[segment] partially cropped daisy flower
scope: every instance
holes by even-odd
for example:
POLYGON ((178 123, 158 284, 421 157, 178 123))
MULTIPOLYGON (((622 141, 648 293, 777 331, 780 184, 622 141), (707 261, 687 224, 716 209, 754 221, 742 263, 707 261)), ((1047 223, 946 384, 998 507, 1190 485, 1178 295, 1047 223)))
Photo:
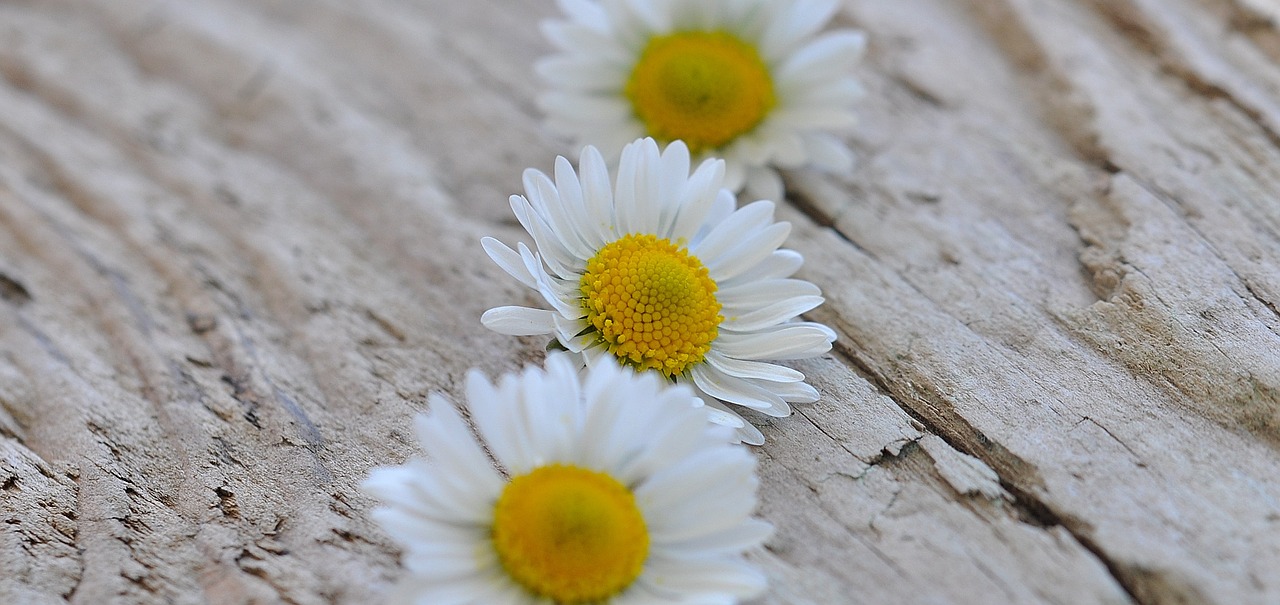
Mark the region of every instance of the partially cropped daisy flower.
POLYGON ((394 601, 419 604, 729 603, 761 593, 766 584, 762 575, 746 563, 741 553, 762 543, 772 530, 768 523, 750 518, 756 499, 755 460, 741 447, 727 444, 725 430, 710 423, 684 387, 665 385, 654 375, 637 375, 614 364, 599 364, 581 378, 576 365, 562 355, 552 355, 545 370, 529 367, 521 375, 507 374, 495 385, 473 370, 466 383, 469 412, 497 470, 452 405, 433 395, 429 414, 418 417, 416 430, 428 458, 374 471, 363 487, 386 503, 372 516, 405 547, 403 560, 410 573, 394 601))
POLYGON ((816 402, 818 395, 797 370, 761 361, 815 357, 829 350, 836 333, 820 324, 794 320, 823 302, 819 289, 807 281, 789 278, 803 263, 798 252, 778 249, 790 232, 790 223, 773 221, 774 203, 762 200, 735 210, 735 195, 723 187, 724 161, 706 159, 690 176, 690 154, 679 140, 660 151, 655 141, 646 138, 623 149, 615 184, 600 153, 593 147, 583 149, 578 174, 564 157, 557 158, 554 179, 532 168, 524 173, 525 196, 511 196, 511 204, 518 220, 535 241, 536 253, 520 243, 517 251, 490 237, 481 241, 488 255, 509 274, 539 293, 552 310, 512 306, 489 309, 481 319, 488 328, 510 335, 553 335, 561 347, 583 356, 586 365, 610 357, 641 371, 653 371, 708 396, 714 422, 738 428, 739 440, 763 444, 763 435, 721 402, 728 402, 775 416, 790 415, 790 403, 816 402))
POLYGON ((817 34, 837 10, 838 0, 564 0, 558 2, 568 19, 545 22, 544 31, 559 52, 538 62, 536 69, 550 87, 538 100, 552 129, 598 147, 612 160, 629 141, 646 135, 665 142, 683 139, 696 157, 723 157, 727 163, 726 187, 738 191, 745 182, 752 193, 767 199, 780 199, 782 186, 774 167, 791 168, 809 165, 837 172, 850 169, 853 155, 837 135, 856 123, 850 107, 863 91, 851 73, 866 44, 862 32, 846 29, 817 34))

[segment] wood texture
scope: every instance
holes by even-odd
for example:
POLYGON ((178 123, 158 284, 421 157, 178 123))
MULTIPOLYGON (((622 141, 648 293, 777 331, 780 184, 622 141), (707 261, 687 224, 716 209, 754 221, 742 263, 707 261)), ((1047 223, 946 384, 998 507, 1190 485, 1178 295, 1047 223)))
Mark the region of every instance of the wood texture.
MULTIPOLYGON (((0 529, 2 603, 371 603, 400 575, 394 543, 366 518, 373 502, 354 488, 371 467, 414 455, 409 419, 435 390, 456 394, 469 366, 496 373, 540 358, 541 342, 489 334, 476 320, 487 307, 532 299, 482 255, 479 237, 520 238, 505 201, 527 166, 549 169, 555 155, 576 153, 540 128, 531 63, 549 50, 534 24, 556 11, 549 2, 360 0, 11 0, 0 3, 0 529)), ((870 32, 862 126, 851 140, 862 159, 851 175, 790 172, 782 216, 796 226, 789 245, 807 255, 803 276, 822 286, 829 302, 811 315, 841 333, 833 355, 798 364, 824 396, 788 419, 763 419, 761 512, 779 531, 754 557, 773 579, 763 603, 1280 603, 1280 80, 1280 7, 1268 0, 848 0, 837 20, 870 32)))

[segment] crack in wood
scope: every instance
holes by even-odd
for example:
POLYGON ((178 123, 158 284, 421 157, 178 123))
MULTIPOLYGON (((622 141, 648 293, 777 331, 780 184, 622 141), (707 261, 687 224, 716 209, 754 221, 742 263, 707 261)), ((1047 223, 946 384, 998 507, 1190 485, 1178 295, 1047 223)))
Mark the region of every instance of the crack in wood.
MULTIPOLYGON (((851 362, 860 374, 874 385, 877 391, 891 400, 915 421, 921 424, 925 432, 939 437, 951 448, 981 461, 995 472, 1000 484, 1011 496, 1009 503, 1017 512, 1020 520, 1040 528, 1061 527, 1106 567, 1112 577, 1137 605, 1157 605, 1156 601, 1139 599, 1140 589, 1132 583, 1132 576, 1123 573, 1127 568, 1119 563, 1095 542, 1089 538, 1087 525, 1076 520, 1066 521, 1049 507, 1047 503, 1033 494, 1031 489, 1044 489, 1038 479, 1031 486, 1023 483, 1028 478, 1015 473, 1008 473, 1013 459, 1029 470, 1031 465, 1013 456, 1006 450, 984 436, 956 414, 952 414, 948 421, 936 420, 902 397, 891 382, 854 351, 844 346, 844 339, 836 343, 843 358, 851 362), (971 434, 969 438, 958 438, 954 429, 959 426, 965 426, 971 434), (992 447, 1003 451, 1004 456, 992 456, 992 447), (969 447, 975 441, 988 447, 969 447)), ((938 394, 930 406, 934 410, 950 409, 950 404, 938 394)))
POLYGON ((1146 11, 1151 9, 1136 4, 1131 0, 1092 0, 1093 7, 1123 33, 1125 39, 1138 42, 1137 46, 1156 61, 1164 72, 1182 81, 1189 90, 1210 100, 1224 101, 1239 111, 1257 127, 1272 145, 1280 149, 1280 133, 1269 121, 1264 111, 1241 98, 1225 84, 1214 81, 1197 70, 1173 44, 1177 41, 1168 31, 1156 32, 1158 26, 1146 11))
POLYGON ((22 283, 3 272, 0 272, 0 299, 2 299, 19 306, 30 302, 32 298, 29 292, 22 283))
POLYGON ((1241 275, 1215 244, 1194 221, 1185 219, 1187 204, 1174 193, 1161 188, 1135 174, 1126 172, 1127 176, 1147 193, 1178 215, 1184 217, 1183 224, 1195 234, 1197 242, 1209 250, 1222 266, 1229 270, 1236 280, 1244 286, 1248 294, 1258 302, 1268 309, 1280 320, 1280 307, 1276 302, 1265 299, 1256 291, 1250 280, 1241 275))

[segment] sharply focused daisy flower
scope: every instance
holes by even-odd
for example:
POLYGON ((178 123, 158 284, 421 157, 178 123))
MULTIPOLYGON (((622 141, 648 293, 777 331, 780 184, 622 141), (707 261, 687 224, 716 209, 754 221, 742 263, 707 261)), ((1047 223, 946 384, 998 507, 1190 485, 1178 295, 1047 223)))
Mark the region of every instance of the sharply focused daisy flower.
POLYGON ((770 524, 749 517, 756 504, 755 459, 740 446, 728 445, 724 428, 709 423, 685 387, 666 385, 655 375, 638 375, 615 364, 599 364, 580 377, 578 367, 563 355, 552 355, 545 371, 532 367, 492 384, 475 370, 466 379, 468 406, 484 445, 500 467, 496 469, 453 406, 433 395, 429 414, 418 417, 416 430, 428 458, 374 471, 363 487, 386 503, 372 516, 405 546, 403 560, 411 575, 401 586, 396 602, 422 604, 729 603, 761 593, 766 580, 742 558, 742 552, 761 544, 771 531, 770 524))
POLYGON ((517 219, 535 241, 536 253, 521 243, 516 251, 490 237, 481 241, 487 253, 504 270, 540 295, 553 310, 511 306, 489 309, 481 319, 488 328, 510 335, 550 335, 589 366, 610 357, 641 371, 651 371, 692 387, 707 399, 713 421, 737 428, 738 439, 755 444, 764 443, 762 434, 722 403, 728 402, 774 416, 790 415, 790 403, 816 402, 818 395, 797 370, 761 361, 815 357, 829 350, 836 334, 824 325, 794 319, 824 302, 817 287, 806 281, 789 278, 803 263, 799 253, 778 248, 790 232, 790 223, 773 221, 774 203, 761 200, 735 210, 735 195, 723 187, 724 161, 707 159, 690 175, 690 152, 679 140, 660 151, 655 141, 647 138, 624 147, 615 184, 600 153, 590 145, 583 150, 578 174, 564 157, 557 158, 553 179, 532 168, 523 175, 526 195, 510 197, 517 219))
POLYGON ((839 7, 836 0, 559 0, 567 19, 545 22, 544 31, 560 52, 540 61, 535 67, 550 88, 538 99, 552 129, 576 138, 579 143, 596 145, 612 160, 629 141, 646 135, 665 142, 683 139, 696 157, 723 157, 727 163, 726 187, 738 191, 745 182, 752 193, 766 199, 780 199, 782 186, 774 167, 791 168, 809 165, 838 172, 850 169, 853 155, 837 135, 856 123, 850 107, 863 91, 851 73, 866 44, 862 32, 846 29, 817 34, 839 7))

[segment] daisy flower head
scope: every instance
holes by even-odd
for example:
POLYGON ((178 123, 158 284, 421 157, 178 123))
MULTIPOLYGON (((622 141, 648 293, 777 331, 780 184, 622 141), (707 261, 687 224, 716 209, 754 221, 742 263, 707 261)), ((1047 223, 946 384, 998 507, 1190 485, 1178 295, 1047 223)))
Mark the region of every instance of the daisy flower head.
POLYGON ((536 69, 548 87, 538 100, 552 130, 598 147, 611 159, 632 139, 647 136, 666 142, 683 139, 696 157, 723 157, 727 163, 726 187, 738 191, 746 184, 750 193, 768 199, 781 199, 782 182, 774 168, 795 168, 808 165, 832 171, 849 171, 853 155, 838 135, 856 123, 851 107, 863 90, 851 73, 866 44, 862 32, 846 29, 818 33, 838 10, 838 0, 558 0, 566 19, 546 21, 542 28, 558 52, 537 62, 536 69))
POLYGON ((779 248, 790 231, 790 223, 773 221, 774 203, 763 199, 737 209, 735 194, 722 187, 725 167, 722 160, 706 159, 690 174, 690 152, 681 140, 661 150, 653 139, 642 139, 624 147, 614 181, 599 150, 589 145, 582 151, 578 173, 564 157, 557 158, 553 177, 532 169, 524 173, 525 196, 511 196, 513 212, 534 241, 535 251, 520 243, 515 251, 492 237, 481 240, 486 253, 505 271, 536 292, 551 309, 504 306, 486 311, 482 324, 505 335, 552 335, 555 345, 578 355, 586 366, 608 359, 688 385, 705 400, 714 422, 736 428, 739 441, 763 444, 763 435, 725 404, 735 404, 777 417, 790 415, 790 403, 816 402, 818 394, 797 370, 762 361, 809 358, 829 351, 836 336, 827 326, 795 319, 824 302, 817 286, 791 277, 803 261, 797 252, 779 248))
POLYGON ((751 518, 758 484, 754 459, 743 447, 727 444, 723 428, 709 423, 684 387, 665 384, 655 375, 639 375, 616 364, 601 364, 582 372, 565 355, 550 356, 545 370, 532 366, 520 374, 507 374, 494 385, 476 370, 466 378, 467 405, 482 442, 478 444, 455 408, 437 395, 431 399, 429 414, 417 417, 417 433, 428 458, 374 470, 363 487, 385 503, 372 517, 404 545, 403 561, 409 572, 393 602, 423 604, 729 603, 761 593, 766 579, 743 559, 742 553, 761 544, 773 530, 769 523, 751 518))

